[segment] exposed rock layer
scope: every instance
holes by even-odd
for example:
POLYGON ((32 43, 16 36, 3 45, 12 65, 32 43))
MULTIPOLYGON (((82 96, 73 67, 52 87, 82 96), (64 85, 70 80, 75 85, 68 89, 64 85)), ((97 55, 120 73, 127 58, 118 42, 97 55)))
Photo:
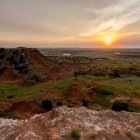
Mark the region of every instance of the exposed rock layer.
POLYGON ((0 119, 0 139, 3 140, 72 140, 72 137, 70 135, 71 129, 75 128, 79 130, 81 134, 81 140, 139 140, 140 138, 140 114, 138 113, 120 112, 115 112, 110 110, 102 111, 92 111, 87 109, 83 107, 77 108, 69 108, 65 106, 54 109, 48 113, 36 115, 27 120, 16 120, 0 119))

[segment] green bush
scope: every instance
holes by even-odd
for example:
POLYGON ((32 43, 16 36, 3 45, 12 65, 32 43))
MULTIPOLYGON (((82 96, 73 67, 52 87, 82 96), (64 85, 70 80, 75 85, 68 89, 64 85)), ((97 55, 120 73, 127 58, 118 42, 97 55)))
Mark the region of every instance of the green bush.
POLYGON ((4 118, 7 117, 8 113, 4 112, 1 111, 0 114, 0 118, 4 118))
POLYGON ((35 75, 34 75, 29 79, 36 82, 39 82, 41 79, 39 76, 35 75))
POLYGON ((53 106, 53 105, 52 101, 47 99, 47 100, 42 101, 42 107, 47 110, 47 111, 52 110, 53 106))
POLYGON ((83 106, 86 107, 88 107, 89 102, 90 101, 86 100, 81 101, 83 102, 83 106))
POLYGON ((122 76, 118 73, 116 72, 112 72, 114 73, 110 73, 109 76, 112 77, 117 78, 115 77, 120 77, 122 76))
POLYGON ((98 93, 102 95, 112 95, 114 93, 108 89, 104 88, 101 89, 99 89, 98 93))
POLYGON ((11 99, 15 97, 11 95, 7 97, 7 99, 11 99))
POLYGON ((56 105, 58 106, 62 106, 63 104, 63 102, 61 101, 57 101, 56 105))
POLYGON ((75 129, 72 129, 71 132, 71 136, 76 139, 80 139, 81 135, 79 130, 75 129))
POLYGON ((7 67, 3 66, 4 67, 0 67, 0 77, 7 69, 7 67))
POLYGON ((120 101, 115 101, 113 105, 112 106, 112 110, 116 111, 120 111, 124 110, 125 111, 129 111, 129 107, 128 104, 125 103, 120 101))

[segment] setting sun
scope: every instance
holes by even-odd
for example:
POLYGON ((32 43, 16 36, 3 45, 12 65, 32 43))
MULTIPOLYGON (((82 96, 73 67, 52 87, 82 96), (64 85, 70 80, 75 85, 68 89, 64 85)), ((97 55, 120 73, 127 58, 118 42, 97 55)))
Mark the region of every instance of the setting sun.
POLYGON ((99 33, 96 37, 95 39, 97 43, 101 45, 103 47, 113 47, 116 43, 118 40, 118 34, 114 34, 110 33, 111 34, 107 33, 109 34, 105 33, 99 33))
POLYGON ((110 45, 112 42, 112 37, 110 36, 105 36, 104 40, 106 45, 110 45))

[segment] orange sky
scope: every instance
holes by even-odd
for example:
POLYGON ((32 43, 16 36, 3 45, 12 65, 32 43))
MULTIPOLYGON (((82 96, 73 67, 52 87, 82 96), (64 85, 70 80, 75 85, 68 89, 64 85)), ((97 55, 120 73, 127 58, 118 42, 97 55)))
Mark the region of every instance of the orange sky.
POLYGON ((90 0, 54 0, 23 0, 25 1, 17 0, 7 0, 0 2, 0 47, 15 47, 19 46, 36 47, 100 47, 102 46, 107 47, 123 47, 121 46, 130 47, 139 47, 140 45, 140 0, 90 0))

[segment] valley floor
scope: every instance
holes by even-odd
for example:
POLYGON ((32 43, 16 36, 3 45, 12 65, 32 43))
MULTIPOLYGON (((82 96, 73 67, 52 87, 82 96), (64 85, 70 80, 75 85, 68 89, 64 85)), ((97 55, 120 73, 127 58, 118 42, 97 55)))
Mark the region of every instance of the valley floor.
POLYGON ((121 103, 118 105, 122 107, 123 102, 127 108, 126 110, 132 112, 140 112, 140 64, 139 53, 133 52, 134 51, 122 50, 117 56, 116 53, 121 50, 87 51, 68 51, 60 50, 56 52, 41 50, 41 54, 37 49, 18 48, 16 49, 8 49, 10 50, 2 49, 0 51, 1 60, 0 69, 0 117, 7 118, 13 118, 24 119, 32 116, 39 113, 43 113, 47 111, 42 105, 43 100, 50 100, 53 108, 56 108, 63 105, 67 105, 69 107, 79 107, 83 106, 93 110, 97 110, 112 109, 112 107, 117 100, 121 103), (67 53, 72 54, 69 56, 63 56, 63 53, 67 53), (47 54, 52 54, 51 56, 47 54))

